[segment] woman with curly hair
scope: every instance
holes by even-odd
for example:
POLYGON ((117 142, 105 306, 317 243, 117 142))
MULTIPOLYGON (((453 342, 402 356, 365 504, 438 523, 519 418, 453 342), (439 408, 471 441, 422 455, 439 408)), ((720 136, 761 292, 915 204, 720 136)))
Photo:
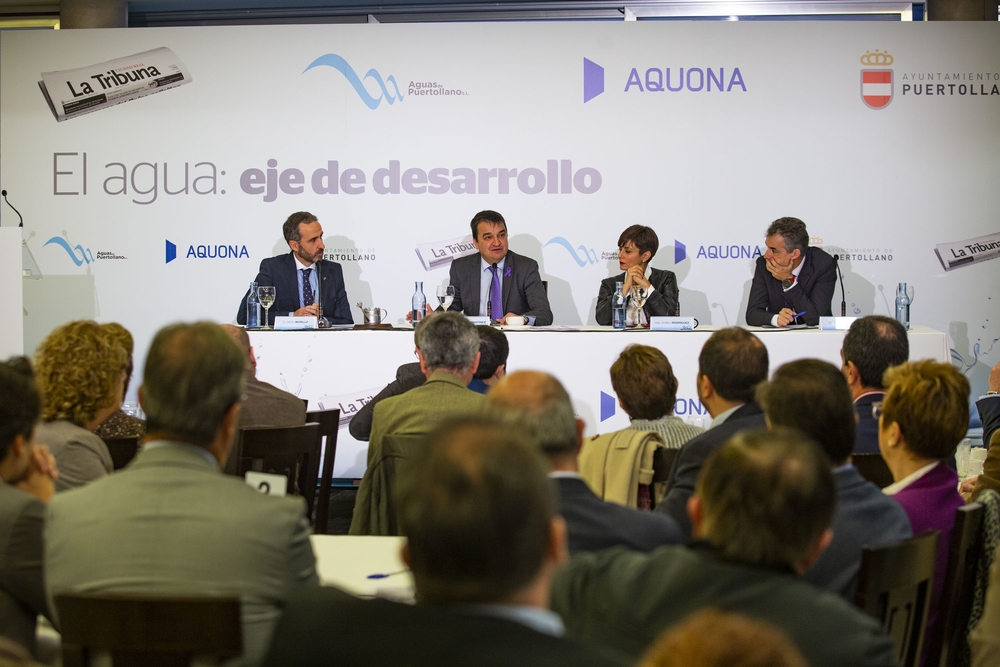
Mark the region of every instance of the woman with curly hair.
POLYGON ((56 482, 56 492, 80 486, 104 476, 113 470, 113 464, 107 445, 92 431, 121 406, 127 360, 125 350, 110 337, 95 321, 78 321, 66 324, 54 330, 42 341, 35 353, 36 382, 42 393, 42 423, 38 427, 36 441, 49 445, 61 474, 56 482))
MULTIPOLYGON (((103 439, 131 437, 135 436, 141 439, 145 436, 146 424, 143 419, 126 414, 123 410, 120 409, 114 412, 95 429, 95 433, 103 439)), ((125 351, 127 358, 127 365, 123 370, 125 374, 123 396, 127 395, 129 384, 134 368, 133 356, 134 342, 132 335, 123 325, 114 322, 100 325, 103 330, 125 351)))

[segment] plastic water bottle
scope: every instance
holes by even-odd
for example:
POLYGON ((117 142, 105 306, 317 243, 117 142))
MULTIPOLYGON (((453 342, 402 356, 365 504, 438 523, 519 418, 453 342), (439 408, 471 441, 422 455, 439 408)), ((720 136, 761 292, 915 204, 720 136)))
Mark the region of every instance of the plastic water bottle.
POLYGON ((246 315, 246 329, 252 329, 261 328, 261 314, 260 312, 261 306, 257 291, 258 286, 257 282, 250 282, 250 290, 247 298, 246 305, 247 310, 246 315))
POLYGON ((898 284, 895 302, 896 313, 895 317, 903 326, 907 331, 910 327, 910 307, 911 301, 907 291, 907 283, 902 282, 898 284))
POLYGON ((625 295, 623 291, 623 282, 616 282, 616 291, 613 296, 612 309, 613 319, 612 324, 614 329, 626 329, 626 323, 625 295))
POLYGON ((427 301, 422 289, 422 282, 418 280, 415 284, 415 290, 411 302, 411 312, 412 322, 414 326, 423 319, 425 314, 427 301))

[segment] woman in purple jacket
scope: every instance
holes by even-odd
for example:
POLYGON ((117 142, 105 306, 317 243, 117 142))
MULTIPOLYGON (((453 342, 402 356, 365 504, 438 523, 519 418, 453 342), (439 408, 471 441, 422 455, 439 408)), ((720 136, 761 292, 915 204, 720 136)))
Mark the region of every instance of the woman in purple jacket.
POLYGON ((879 420, 879 444, 883 457, 893 476, 894 483, 884 489, 884 493, 891 495, 902 505, 910 520, 914 536, 929 530, 941 531, 928 622, 928 636, 933 633, 938 618, 937 610, 947 565, 949 541, 957 509, 965 503, 959 494, 957 472, 943 461, 955 454, 957 446, 967 432, 970 386, 968 380, 950 364, 924 360, 906 363, 889 369, 884 378, 887 389, 882 403, 872 405, 875 412, 882 411, 879 420))

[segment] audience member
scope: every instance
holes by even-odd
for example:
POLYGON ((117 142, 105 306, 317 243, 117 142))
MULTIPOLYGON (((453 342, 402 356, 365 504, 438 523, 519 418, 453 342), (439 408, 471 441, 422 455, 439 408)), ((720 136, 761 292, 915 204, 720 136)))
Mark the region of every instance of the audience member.
POLYGON ((882 491, 892 496, 902 505, 908 516, 915 536, 929 530, 939 530, 940 536, 930 608, 928 615, 928 636, 934 636, 938 616, 937 612, 947 567, 950 538, 957 509, 965 503, 959 494, 957 472, 944 461, 953 456, 968 427, 969 381, 950 364, 925 360, 903 364, 889 369, 884 378, 887 390, 879 411, 879 442, 883 457, 895 481, 882 491))
POLYGON ((743 430, 764 427, 764 416, 754 397, 754 386, 768 378, 768 350, 756 336, 742 328, 730 327, 714 332, 700 352, 697 385, 699 399, 713 418, 709 430, 684 444, 674 462, 667 481, 668 490, 661 502, 656 505, 656 511, 666 513, 675 519, 687 536, 691 536, 691 526, 687 511, 687 503, 695 488, 696 479, 707 457, 735 434, 743 430))
POLYGON ((0 636, 14 642, 32 655, 36 655, 36 622, 39 615, 50 616, 45 594, 42 567, 44 522, 47 503, 54 493, 55 464, 45 447, 34 445, 34 433, 41 410, 41 400, 34 382, 29 362, 23 358, 13 358, 0 364, 0 493, 0 636))
POLYGON ((578 472, 577 455, 581 446, 584 421, 575 417, 570 397, 560 382, 549 374, 536 371, 518 371, 507 376, 496 385, 487 396, 486 409, 513 428, 524 432, 537 443, 549 463, 550 475, 557 483, 560 512, 567 524, 569 552, 594 551, 618 545, 641 551, 649 551, 665 544, 681 544, 685 538, 674 520, 667 516, 628 508, 602 500, 595 495, 578 472))
POLYGON ((362 441, 368 441, 371 433, 374 410, 377 404, 386 399, 403 394, 411 389, 421 386, 426 382, 426 378, 421 370, 420 362, 412 362, 398 366, 395 380, 391 382, 354 414, 349 423, 349 433, 356 439, 362 441))
POLYGON ((809 667, 802 655, 783 632, 770 624, 755 620, 739 614, 726 613, 716 609, 707 609, 693 614, 677 626, 662 633, 659 638, 640 663, 638 667, 809 667))
POLYGON ((619 404, 632 421, 628 429, 657 432, 662 438, 667 448, 679 448, 686 442, 704 432, 702 428, 687 424, 681 419, 673 415, 678 383, 668 359, 659 349, 649 346, 633 344, 626 347, 611 367, 610 372, 612 386, 617 395, 619 404))
POLYGON ((1000 493, 1000 448, 993 447, 1000 442, 998 431, 1000 426, 1000 379, 1000 362, 991 369, 989 377, 988 392, 977 400, 977 406, 983 431, 983 445, 988 448, 981 475, 970 477, 963 481, 960 488, 961 494, 967 502, 975 501, 984 490, 991 489, 1000 493))
POLYGON ((988 387, 987 394, 980 396, 976 404, 983 430, 983 445, 990 447, 994 435, 1000 428, 1000 361, 991 370, 988 380, 988 387))
MULTIPOLYGON (((145 420, 127 414, 120 408, 99 424, 95 431, 96 435, 103 439, 137 437, 141 440, 145 434, 145 420)), ((134 367, 133 357, 134 341, 130 332, 122 325, 118 323, 107 323, 101 325, 102 330, 117 344, 124 350, 127 362, 126 366, 123 370, 125 376, 122 395, 127 396, 128 390, 134 367)))
POLYGON ((896 320, 885 316, 873 315, 854 320, 843 340, 841 352, 843 374, 849 386, 857 416, 855 454, 879 454, 878 437, 878 422, 872 413, 872 403, 882 401, 885 391, 883 377, 886 369, 906 362, 909 357, 909 343, 906 329, 896 320))
POLYGON ((435 314, 424 319, 414 328, 416 350, 426 382, 404 394, 381 401, 375 407, 366 469, 359 488, 349 534, 384 534, 395 518, 386 515, 392 510, 387 503, 380 502, 385 485, 383 465, 384 457, 382 438, 386 435, 427 435, 445 418, 480 411, 485 396, 466 388, 477 370, 480 358, 478 333, 475 326, 461 313, 450 311, 435 314))
POLYGON ((989 583, 983 608, 983 612, 978 624, 971 634, 969 639, 972 653, 972 667, 996 667, 1000 662, 1000 550, 994 557, 990 573, 989 583))
POLYGON ((280 623, 265 664, 271 667, 366 665, 371 667, 448 666, 546 667, 563 665, 570 667, 620 664, 589 648, 561 638, 562 622, 548 607, 553 571, 565 558, 565 523, 556 513, 556 500, 546 476, 546 466, 536 449, 519 431, 477 415, 445 424, 429 438, 428 450, 404 485, 400 520, 407 540, 401 555, 414 574, 416 605, 407 605, 382 599, 362 600, 330 587, 303 592, 291 599, 280 623))
POLYGON ((303 499, 264 496, 239 479, 219 474, 230 453, 237 427, 244 384, 246 355, 215 323, 173 324, 157 333, 148 352, 139 399, 147 418, 147 443, 129 467, 97 483, 56 496, 51 503, 46 531, 46 585, 50 601, 63 591, 176 595, 230 595, 242 598, 244 662, 257 665, 263 655, 288 594, 300 586, 318 583, 303 499))
POLYGON ((775 429, 740 432, 707 460, 688 505, 695 537, 701 540, 691 547, 665 546, 647 555, 619 548, 574 556, 556 575, 553 587, 553 609, 563 617, 569 636, 639 659, 662 630, 675 626, 693 612, 713 606, 773 624, 787 634, 812 667, 895 665, 891 642, 882 633, 877 622, 846 601, 796 578, 809 568, 829 542, 837 494, 827 458, 817 446, 796 430, 775 429))
POLYGON ((506 374, 506 366, 509 353, 509 344, 505 334, 500 329, 480 324, 476 329, 479 336, 480 361, 478 367, 468 388, 479 393, 484 394, 506 374))
POLYGON ((756 394, 769 425, 797 428, 817 442, 830 459, 837 491, 837 506, 832 525, 833 540, 811 568, 803 575, 803 579, 853 602, 863 547, 887 545, 913 536, 909 520, 900 503, 882 493, 876 485, 864 479, 850 463, 850 455, 855 446, 856 420, 850 391, 841 372, 834 365, 815 359, 803 359, 785 364, 777 369, 770 380, 758 386, 756 394))
POLYGON ((113 461, 105 442, 92 431, 122 406, 124 385, 124 370, 127 366, 127 356, 124 349, 115 343, 102 327, 93 321, 76 321, 63 325, 49 334, 38 347, 35 354, 36 380, 42 395, 42 423, 37 427, 36 440, 47 445, 55 457, 60 473, 56 483, 56 491, 78 487, 113 472, 113 461))

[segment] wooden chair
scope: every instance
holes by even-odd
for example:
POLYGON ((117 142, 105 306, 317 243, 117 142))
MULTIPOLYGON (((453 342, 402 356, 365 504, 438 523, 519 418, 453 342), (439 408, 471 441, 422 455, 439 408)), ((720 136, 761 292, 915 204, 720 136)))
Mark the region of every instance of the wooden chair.
POLYGON ((241 478, 249 471, 283 474, 288 480, 288 491, 302 496, 306 501, 310 518, 314 509, 319 469, 320 448, 319 423, 308 423, 302 426, 271 428, 249 428, 241 430, 235 454, 237 458, 237 473, 241 478))
POLYGON ((982 503, 976 502, 959 508, 956 513, 955 523, 950 538, 948 563, 939 606, 939 620, 935 634, 928 637, 926 666, 959 667, 970 663, 968 638, 970 618, 979 562, 983 547, 982 528, 985 510, 982 503))
POLYGON ((329 509, 334 465, 337 447, 337 442, 340 425, 340 409, 307 412, 307 422, 319 424, 319 435, 323 443, 322 468, 317 495, 314 525, 314 534, 326 534, 328 530, 329 516, 329 509))
POLYGON ((873 483, 881 489, 883 489, 893 483, 893 477, 881 454, 854 454, 852 457, 852 463, 862 477, 873 483))
POLYGON ((119 470, 125 467, 137 454, 139 442, 139 436, 126 436, 128 437, 108 438, 104 440, 111 455, 114 470, 119 470))
POLYGON ((914 667, 919 664, 929 610, 939 536, 939 531, 928 531, 921 535, 885 547, 863 549, 855 601, 858 607, 879 621, 893 644, 895 659, 904 667, 914 667))
POLYGON ((243 649, 240 602, 238 597, 161 597, 108 594, 60 594, 55 599, 61 626, 63 667, 88 667, 97 653, 107 652, 111 655, 113 667, 187 667, 194 656, 212 656, 221 661, 241 656, 243 649))

